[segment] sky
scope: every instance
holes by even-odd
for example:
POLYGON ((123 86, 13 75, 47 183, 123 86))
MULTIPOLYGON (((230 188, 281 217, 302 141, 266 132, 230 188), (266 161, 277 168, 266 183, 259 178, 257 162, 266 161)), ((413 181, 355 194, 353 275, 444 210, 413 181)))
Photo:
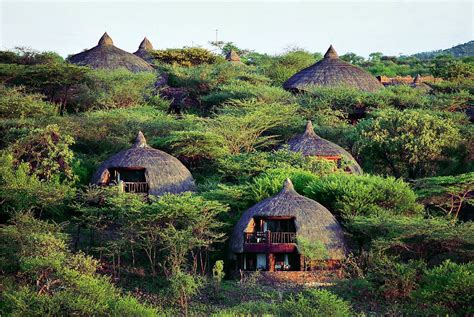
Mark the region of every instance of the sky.
POLYGON ((425 0, 411 1, 404 0, 392 1, 381 0, 373 1, 267 1, 179 1, 120 1, 104 0, 98 1, 86 0, 80 1, 0 0, 0 49, 12 49, 16 47, 26 47, 41 51, 54 51, 65 57, 96 45, 104 30, 111 36, 116 46, 131 52, 135 51, 145 35, 157 49, 191 46, 210 47, 209 41, 214 41, 217 35, 219 41, 233 42, 239 47, 263 53, 278 54, 295 47, 302 48, 312 52, 325 52, 331 43, 341 55, 350 51, 366 57, 372 52, 382 52, 386 55, 411 54, 424 51, 448 48, 473 39, 474 1, 429 1, 425 0))

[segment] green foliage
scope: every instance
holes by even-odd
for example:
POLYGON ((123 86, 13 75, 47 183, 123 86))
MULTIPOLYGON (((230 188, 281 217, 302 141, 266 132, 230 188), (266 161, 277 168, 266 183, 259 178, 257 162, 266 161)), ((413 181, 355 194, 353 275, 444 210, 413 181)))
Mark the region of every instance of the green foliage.
MULTIPOLYGON (((133 73, 123 69, 118 70, 95 70, 90 72, 87 76, 84 83, 80 85, 71 102, 75 111, 81 111, 102 109, 125 108, 144 104, 147 99, 152 97, 154 85, 157 76, 154 73, 146 72, 133 73)), ((154 103, 158 102, 154 99, 154 103)))
POLYGON ((42 129, 38 129, 34 130, 26 137, 18 141, 10 147, 14 157, 16 165, 23 163, 28 164, 30 172, 34 174, 42 180, 49 180, 56 176, 61 178, 70 180, 74 178, 72 171, 71 165, 73 157, 73 153, 68 147, 74 143, 74 139, 71 136, 62 134, 58 125, 49 125, 42 129))
POLYGON ((1 291, 3 302, 0 308, 2 314, 15 316, 26 315, 32 316, 41 315, 121 315, 132 312, 147 316, 156 316, 156 310, 138 303, 134 298, 123 295, 109 282, 108 278, 100 276, 95 273, 98 263, 90 258, 80 255, 73 255, 67 250, 65 238, 57 226, 35 219, 30 214, 19 214, 13 221, 12 225, 0 228, 0 235, 3 241, 9 241, 7 245, 3 244, 0 260, 3 269, 15 274, 15 284, 11 285, 9 281, 13 276, 3 276, 1 280, 5 283, 1 291), (77 269, 83 267, 88 269, 77 269))
POLYGON ((320 241, 311 241, 303 237, 299 236, 297 239, 298 250, 303 254, 305 262, 305 266, 304 270, 306 270, 312 266, 311 263, 313 261, 320 261, 325 260, 330 258, 329 252, 324 244, 320 241))
POLYGON ((188 314, 188 304, 189 298, 197 293, 199 289, 202 285, 202 281, 192 275, 185 273, 181 272, 177 272, 173 274, 169 280, 169 291, 172 296, 178 300, 179 305, 183 311, 186 317, 188 314))
POLYGON ((30 209, 48 214, 55 214, 62 213, 65 204, 74 196, 75 190, 67 183, 60 182, 58 178, 54 178, 48 181, 41 181, 35 174, 31 174, 30 168, 28 164, 22 163, 15 165, 12 155, 4 153, 0 154, 0 202, 1 200, 0 209, 1 213, 6 214, 13 214, 17 211, 30 209))
POLYGON ((448 150, 459 146, 462 140, 458 127, 448 118, 441 118, 430 113, 414 110, 397 111, 393 110, 386 110, 375 113, 372 118, 362 121, 358 126, 359 139, 357 145, 360 154, 365 162, 364 166, 375 171, 392 174, 398 177, 403 176, 413 178, 421 176, 433 175, 437 169, 437 165, 440 161, 450 159, 445 156, 448 150))
POLYGON ((445 79, 459 81, 465 79, 474 79, 474 63, 467 63, 460 60, 455 59, 451 56, 447 55, 440 55, 433 59, 434 64, 432 68, 432 72, 434 76, 443 78, 445 79))
POLYGON ((284 82, 297 72, 313 64, 318 60, 323 57, 319 54, 312 54, 308 52, 298 49, 294 49, 284 54, 271 59, 268 59, 266 63, 262 63, 259 67, 261 70, 261 72, 272 80, 273 85, 278 86, 282 86, 284 82))
POLYGON ((371 217, 357 216, 345 224, 348 229, 354 236, 359 245, 365 248, 370 247, 378 252, 387 252, 393 255, 399 255, 405 258, 420 259, 424 259, 438 264, 441 260, 448 258, 464 261, 472 261, 474 254, 472 247, 474 242, 473 225, 471 222, 456 224, 441 218, 431 218, 399 216, 379 216, 371 217))
POLYGON ((420 214, 424 208, 416 202, 416 196, 407 183, 391 177, 385 178, 379 176, 365 175, 351 175, 343 173, 338 173, 321 177, 310 183, 305 190, 306 195, 315 200, 321 203, 332 211, 347 219, 360 215, 368 216, 389 214, 398 215, 409 215, 420 214))
POLYGON ((212 270, 212 274, 214 289, 216 297, 221 287, 222 279, 223 279, 225 275, 224 268, 224 261, 220 260, 216 261, 212 270))
POLYGON ((474 314, 474 309, 471 304, 474 300, 474 263, 461 264, 457 264, 447 260, 440 265, 426 271, 420 283, 420 287, 414 292, 413 296, 416 301, 421 304, 420 310, 431 314, 442 315, 453 313, 460 316, 474 314))
POLYGON ((0 79, 7 85, 23 86, 27 87, 28 91, 45 95, 49 100, 60 104, 60 113, 65 112, 74 89, 77 85, 86 81, 87 75, 91 70, 89 68, 70 64, 65 62, 51 62, 53 63, 28 65, 6 64, 0 64, 0 79))
POLYGON ((22 119, 30 117, 49 116, 53 116, 57 114, 56 106, 50 103, 43 101, 43 96, 39 94, 29 94, 25 92, 23 88, 15 87, 11 88, 0 86, 0 118, 13 119, 13 118, 22 119))
POLYGON ((251 152, 258 148, 270 146, 275 143, 275 136, 271 135, 264 135, 264 133, 277 126, 283 126, 288 124, 287 118, 296 114, 296 106, 275 103, 269 104, 264 103, 253 100, 245 101, 237 101, 227 104, 219 110, 216 117, 207 122, 207 128, 209 132, 220 135, 224 139, 225 145, 231 154, 237 154, 243 152, 251 152))
POLYGON ((292 167, 273 169, 266 170, 265 172, 254 178, 252 183, 250 183, 251 189, 250 187, 255 202, 257 202, 277 194, 282 188, 283 183, 286 178, 290 178, 297 192, 302 193, 308 184, 318 179, 318 175, 322 175, 332 173, 332 166, 321 160, 322 165, 324 168, 315 173, 310 172, 306 170, 292 167))
POLYGON ((209 51, 203 48, 195 47, 186 47, 188 48, 177 49, 155 50, 151 52, 152 56, 157 63, 173 64, 184 66, 191 66, 203 64, 210 64, 215 63, 218 59, 216 55, 209 51))
POLYGON ((350 305, 336 295, 326 290, 309 290, 299 294, 295 297, 291 297, 283 302, 280 306, 283 314, 302 317, 307 316, 335 316, 339 317, 350 316, 352 315, 352 310, 350 305))
POLYGON ((434 207, 443 211, 446 215, 451 216, 456 219, 460 213, 463 207, 474 205, 474 197, 471 195, 474 190, 474 173, 467 173, 454 176, 442 176, 420 179, 415 182, 415 190, 422 200, 424 204, 434 207))

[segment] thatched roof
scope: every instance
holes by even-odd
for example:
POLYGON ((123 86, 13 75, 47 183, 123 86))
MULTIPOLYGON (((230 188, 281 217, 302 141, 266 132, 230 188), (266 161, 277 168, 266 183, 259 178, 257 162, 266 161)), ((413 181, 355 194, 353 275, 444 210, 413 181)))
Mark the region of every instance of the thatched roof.
POLYGON ((295 217, 295 223, 297 238, 302 237, 311 242, 322 242, 326 247, 331 259, 340 259, 344 258, 346 251, 343 235, 343 230, 331 212, 319 203, 315 201, 298 194, 294 189, 291 179, 287 179, 284 183, 283 188, 278 194, 270 198, 264 200, 258 203, 246 211, 235 226, 230 242, 230 249, 232 253, 243 253, 244 232, 250 221, 255 217, 275 216, 288 217, 295 217))
POLYGON ((150 63, 153 62, 153 58, 151 54, 149 53, 154 50, 152 43, 145 37, 142 42, 141 42, 137 51, 133 53, 134 55, 138 56, 146 61, 150 63))
POLYGON ((316 134, 313 127, 312 122, 308 119, 305 131, 303 134, 299 134, 291 138, 288 142, 289 150, 295 152, 299 152, 306 156, 330 157, 339 156, 351 163, 349 167, 354 174, 361 174, 362 170, 352 155, 340 146, 321 137, 316 134))
POLYGON ((226 55, 226 60, 230 62, 239 62, 241 61, 240 57, 235 50, 231 49, 226 55))
POLYGON ((113 45, 113 41, 107 33, 105 33, 100 39, 97 46, 83 52, 73 55, 69 59, 70 62, 76 64, 89 66, 96 69, 111 69, 111 70, 123 68, 133 72, 150 71, 154 71, 153 67, 141 58, 118 48, 113 45))
POLYGON ((343 86, 356 88, 363 91, 374 92, 384 86, 373 76, 362 69, 340 59, 331 44, 323 59, 312 65, 302 70, 291 77, 283 84, 283 89, 294 91, 304 91, 316 86, 323 86, 332 87, 343 86))
POLYGON ((145 177, 149 187, 149 194, 154 195, 160 195, 166 193, 171 193, 175 194, 187 191, 193 191, 195 187, 194 181, 192 176, 188 169, 176 158, 162 151, 152 148, 146 144, 146 140, 142 132, 139 132, 135 142, 131 148, 118 153, 102 163, 94 175, 92 181, 95 184, 101 184, 103 178, 108 172, 108 168, 145 168, 145 177))
POLYGON ((414 79, 410 86, 416 89, 422 90, 423 91, 428 92, 432 90, 431 86, 430 86, 423 82, 423 80, 420 74, 417 74, 414 79))

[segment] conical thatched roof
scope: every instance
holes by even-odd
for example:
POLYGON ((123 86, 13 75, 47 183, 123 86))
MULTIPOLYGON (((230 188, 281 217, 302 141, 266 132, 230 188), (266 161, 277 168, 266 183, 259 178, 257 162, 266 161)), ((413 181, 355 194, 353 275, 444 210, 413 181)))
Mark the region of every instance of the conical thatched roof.
POLYGON ((165 193, 171 193, 175 194, 187 191, 193 191, 195 187, 194 181, 192 176, 188 169, 176 158, 162 151, 152 148, 146 144, 146 140, 142 132, 139 132, 135 142, 131 148, 118 153, 102 163, 94 175, 92 181, 95 184, 101 184, 103 178, 108 172, 108 168, 145 168, 145 177, 149 187, 149 194, 154 195, 161 195, 165 193))
POLYGON ((107 33, 105 33, 100 39, 97 46, 83 52, 74 55, 69 58, 70 63, 89 66, 96 69, 115 69, 124 68, 133 72, 150 71, 155 71, 146 61, 139 57, 118 48, 113 45, 113 41, 107 33))
POLYGON ((289 150, 295 152, 299 152, 306 156, 330 157, 339 156, 351 163, 349 167, 354 174, 361 174, 362 170, 352 155, 340 146, 321 137, 316 134, 313 127, 312 122, 308 119, 304 134, 300 134, 293 137, 288 141, 289 150))
POLYGON ((331 45, 324 56, 324 58, 316 63, 302 70, 291 77, 283 84, 283 88, 287 90, 298 91, 304 91, 316 86, 325 86, 329 87, 344 86, 356 88, 365 91, 372 92, 384 87, 375 77, 358 67, 339 59, 338 55, 332 45, 331 45))
POLYGON ((345 247, 342 228, 329 210, 317 202, 298 194, 294 189, 291 180, 287 179, 284 184, 282 189, 277 195, 259 202, 244 213, 234 228, 230 243, 230 249, 232 253, 243 253, 244 232, 249 223, 254 217, 267 216, 295 217, 295 222, 297 237, 302 237, 311 242, 322 242, 326 247, 331 259, 342 259, 345 255, 345 247))
POLYGON ((417 74, 415 77, 411 86, 412 87, 416 89, 423 90, 424 92, 428 92, 432 90, 432 89, 430 86, 423 82, 422 78, 420 74, 417 74))
POLYGON ((141 42, 137 51, 133 53, 134 55, 138 56, 146 61, 150 63, 153 61, 153 58, 151 54, 149 53, 154 50, 152 43, 145 37, 142 42, 141 42))

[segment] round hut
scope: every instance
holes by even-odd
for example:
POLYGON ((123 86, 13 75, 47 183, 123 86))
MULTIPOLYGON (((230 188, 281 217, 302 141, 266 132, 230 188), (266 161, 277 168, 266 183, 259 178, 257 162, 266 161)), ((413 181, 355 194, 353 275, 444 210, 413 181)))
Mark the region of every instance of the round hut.
POLYGON ((68 60, 74 64, 89 66, 95 69, 106 69, 113 70, 123 68, 133 72, 154 71, 153 67, 141 58, 125 51, 114 46, 113 41, 107 33, 105 33, 100 39, 97 46, 83 52, 70 56, 68 60))
POLYGON ((143 193, 157 196, 167 193, 177 194, 182 192, 193 191, 195 187, 194 181, 192 176, 188 169, 176 158, 162 151, 153 148, 147 145, 146 140, 142 132, 139 132, 134 145, 130 148, 120 152, 110 158, 101 164, 93 176, 92 183, 99 185, 120 185, 125 192, 143 193))
POLYGON ((346 171, 351 173, 358 174, 362 174, 362 169, 352 155, 340 146, 321 137, 316 134, 313 127, 312 122, 308 119, 306 126, 306 128, 303 134, 299 134, 291 138, 288 142, 288 150, 295 152, 299 152, 306 156, 313 156, 322 158, 333 161, 340 166, 341 164, 346 163, 347 167, 346 171))
POLYGON ((338 262, 344 258, 346 253, 343 230, 333 215, 323 206, 317 202, 298 194, 295 190, 290 179, 286 179, 283 185, 283 189, 276 195, 258 203, 246 211, 235 226, 230 241, 231 258, 236 259, 236 269, 248 271, 256 270, 273 271, 300 271, 309 265, 304 265, 304 255, 298 246, 298 241, 304 241, 310 244, 322 244, 327 251, 326 267, 336 266, 338 262))
POLYGON ((282 85, 284 89, 296 92, 308 90, 314 87, 322 86, 325 87, 332 87, 343 86, 350 87, 369 92, 374 92, 384 86, 374 77, 362 69, 349 63, 339 59, 338 55, 332 45, 331 45, 325 54, 323 59, 312 65, 302 70, 291 77, 282 85))
POLYGON ((133 53, 135 55, 141 58, 149 63, 152 63, 154 59, 150 52, 154 50, 152 43, 145 37, 142 42, 141 42, 137 51, 133 53))

